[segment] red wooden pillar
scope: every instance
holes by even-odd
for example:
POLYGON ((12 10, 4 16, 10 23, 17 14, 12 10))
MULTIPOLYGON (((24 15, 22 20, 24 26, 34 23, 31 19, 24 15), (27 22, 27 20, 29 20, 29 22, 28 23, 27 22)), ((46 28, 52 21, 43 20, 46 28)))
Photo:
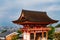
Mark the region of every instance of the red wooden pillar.
POLYGON ((44 36, 44 32, 42 30, 42 40, 43 40, 44 36))
POLYGON ((36 39, 36 32, 34 32, 34 40, 36 39))
POLYGON ((46 30, 46 40, 48 40, 48 32, 46 30))

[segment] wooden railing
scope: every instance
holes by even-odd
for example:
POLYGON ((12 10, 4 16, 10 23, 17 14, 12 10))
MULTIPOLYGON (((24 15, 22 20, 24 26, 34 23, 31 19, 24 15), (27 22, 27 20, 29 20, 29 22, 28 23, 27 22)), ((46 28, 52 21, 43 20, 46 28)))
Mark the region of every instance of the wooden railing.
POLYGON ((33 31, 35 30, 36 31, 45 31, 46 30, 47 31, 52 29, 48 27, 42 27, 40 28, 21 28, 21 30, 33 31))

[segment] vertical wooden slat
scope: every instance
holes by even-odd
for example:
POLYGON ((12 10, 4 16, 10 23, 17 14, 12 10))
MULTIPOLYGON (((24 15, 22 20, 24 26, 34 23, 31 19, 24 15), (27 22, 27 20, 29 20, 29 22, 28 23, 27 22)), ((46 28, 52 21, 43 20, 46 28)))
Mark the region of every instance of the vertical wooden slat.
POLYGON ((48 32, 46 30, 46 40, 48 40, 48 32))
POLYGON ((34 32, 34 40, 36 39, 36 32, 34 32))
POLYGON ((42 40, 43 40, 44 36, 44 32, 42 30, 42 40))

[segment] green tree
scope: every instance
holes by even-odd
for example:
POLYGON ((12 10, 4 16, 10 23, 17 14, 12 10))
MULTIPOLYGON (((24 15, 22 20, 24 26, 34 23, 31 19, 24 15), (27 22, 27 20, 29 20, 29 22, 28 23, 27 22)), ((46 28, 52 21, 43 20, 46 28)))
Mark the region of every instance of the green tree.
POLYGON ((56 32, 55 34, 54 32, 54 36, 55 40, 60 40, 60 32, 56 32))
POLYGON ((12 40, 18 40, 19 36, 17 35, 13 35, 12 40))
POLYGON ((2 30, 1 34, 2 33, 7 32, 7 30, 2 30))
POLYGON ((58 24, 54 27, 60 27, 60 24, 58 24))
POLYGON ((48 26, 52 29, 48 32, 48 38, 52 40, 53 40, 53 36, 55 31, 55 27, 51 26, 48 26))
POLYGON ((20 34, 18 35, 22 34, 21 30, 17 30, 17 32, 20 34))

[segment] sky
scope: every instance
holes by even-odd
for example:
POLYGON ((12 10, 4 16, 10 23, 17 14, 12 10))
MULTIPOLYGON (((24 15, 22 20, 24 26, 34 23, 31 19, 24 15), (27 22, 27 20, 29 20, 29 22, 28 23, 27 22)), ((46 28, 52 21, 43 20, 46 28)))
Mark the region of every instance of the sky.
POLYGON ((29 10, 42 11, 46 11, 48 16, 53 19, 56 20, 60 20, 60 0, 0 0, 0 26, 13 26, 17 24, 12 23, 13 20, 17 20, 19 17, 21 13, 22 9, 29 10))

